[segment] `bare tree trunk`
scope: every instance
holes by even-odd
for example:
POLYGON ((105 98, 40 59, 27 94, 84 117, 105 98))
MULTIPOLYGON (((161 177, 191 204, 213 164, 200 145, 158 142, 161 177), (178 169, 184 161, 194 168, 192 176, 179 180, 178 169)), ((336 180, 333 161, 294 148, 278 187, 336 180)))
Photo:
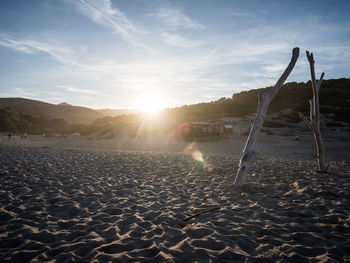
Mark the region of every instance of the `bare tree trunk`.
POLYGON ((325 164, 324 151, 324 147, 322 138, 320 130, 320 123, 319 100, 319 92, 322 81, 324 76, 324 72, 322 72, 320 79, 316 84, 314 65, 314 61, 313 54, 306 51, 306 55, 308 59, 310 66, 311 81, 313 93, 313 98, 310 102, 310 120, 305 117, 302 113, 299 113, 300 116, 306 123, 310 128, 312 130, 317 148, 317 152, 318 170, 320 172, 328 172, 325 164))
POLYGON ((267 91, 260 91, 258 98, 258 108, 256 118, 254 122, 252 127, 244 149, 241 155, 239 166, 234 183, 234 186, 240 186, 244 185, 246 180, 247 176, 251 163, 254 159, 255 155, 254 151, 256 142, 262 128, 264 120, 266 116, 267 109, 269 105, 272 100, 276 95, 294 67, 299 55, 299 47, 293 48, 291 61, 277 82, 274 87, 267 91))

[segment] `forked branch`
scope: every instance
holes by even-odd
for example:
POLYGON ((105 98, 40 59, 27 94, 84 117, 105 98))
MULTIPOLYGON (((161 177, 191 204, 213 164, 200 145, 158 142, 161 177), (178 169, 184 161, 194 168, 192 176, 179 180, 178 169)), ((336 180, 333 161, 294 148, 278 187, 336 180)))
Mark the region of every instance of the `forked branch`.
POLYGON ((299 114, 299 115, 305 122, 309 127, 312 131, 313 129, 313 127, 311 121, 307 119, 307 117, 303 116, 305 115, 300 112, 299 113, 299 114))
POLYGON ((324 72, 322 72, 321 76, 318 82, 316 84, 314 64, 315 63, 312 52, 310 55, 309 51, 306 51, 306 55, 309 62, 310 68, 311 81, 313 93, 313 98, 310 102, 310 121, 301 113, 299 113, 300 116, 305 122, 312 131, 314 136, 317 149, 318 172, 327 172, 324 157, 324 147, 322 138, 320 130, 320 123, 319 100, 319 93, 320 87, 324 77, 324 72))

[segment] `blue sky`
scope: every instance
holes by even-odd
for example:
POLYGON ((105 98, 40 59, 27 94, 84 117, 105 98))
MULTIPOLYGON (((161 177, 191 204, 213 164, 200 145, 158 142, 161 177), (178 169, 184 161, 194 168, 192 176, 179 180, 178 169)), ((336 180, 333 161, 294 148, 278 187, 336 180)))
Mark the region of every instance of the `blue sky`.
POLYGON ((312 51, 315 57, 317 77, 324 71, 326 79, 350 77, 350 0, 291 1, 235 0, 98 0, 56 0, 52 1, 0 0, 0 97, 22 97, 40 100, 56 104, 62 102, 96 108, 138 108, 145 96, 157 103, 162 100, 164 106, 177 106, 215 100, 245 90, 273 85, 289 62, 292 48, 298 45, 301 49, 299 61, 287 81, 306 81, 310 79, 305 49, 312 51))

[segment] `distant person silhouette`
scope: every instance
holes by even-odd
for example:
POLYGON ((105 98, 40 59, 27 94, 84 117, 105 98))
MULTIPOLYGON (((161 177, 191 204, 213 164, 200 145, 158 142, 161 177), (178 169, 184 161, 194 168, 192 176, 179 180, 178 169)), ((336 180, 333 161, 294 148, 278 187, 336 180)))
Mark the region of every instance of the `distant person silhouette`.
POLYGON ((25 131, 24 136, 25 141, 27 138, 27 133, 25 131))
POLYGON ((8 137, 9 141, 11 138, 11 132, 9 132, 8 137))

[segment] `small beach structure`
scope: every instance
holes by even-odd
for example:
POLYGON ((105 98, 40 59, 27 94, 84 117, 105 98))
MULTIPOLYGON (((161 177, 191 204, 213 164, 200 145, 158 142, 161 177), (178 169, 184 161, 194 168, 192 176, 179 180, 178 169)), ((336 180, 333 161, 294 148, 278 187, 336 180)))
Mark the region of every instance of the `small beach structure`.
POLYGON ((184 138, 201 138, 218 137, 222 135, 224 131, 224 127, 223 123, 219 122, 189 122, 185 130, 184 131, 184 138))
POLYGON ((223 134, 227 136, 229 136, 233 134, 233 125, 231 124, 224 124, 223 127, 223 134))

